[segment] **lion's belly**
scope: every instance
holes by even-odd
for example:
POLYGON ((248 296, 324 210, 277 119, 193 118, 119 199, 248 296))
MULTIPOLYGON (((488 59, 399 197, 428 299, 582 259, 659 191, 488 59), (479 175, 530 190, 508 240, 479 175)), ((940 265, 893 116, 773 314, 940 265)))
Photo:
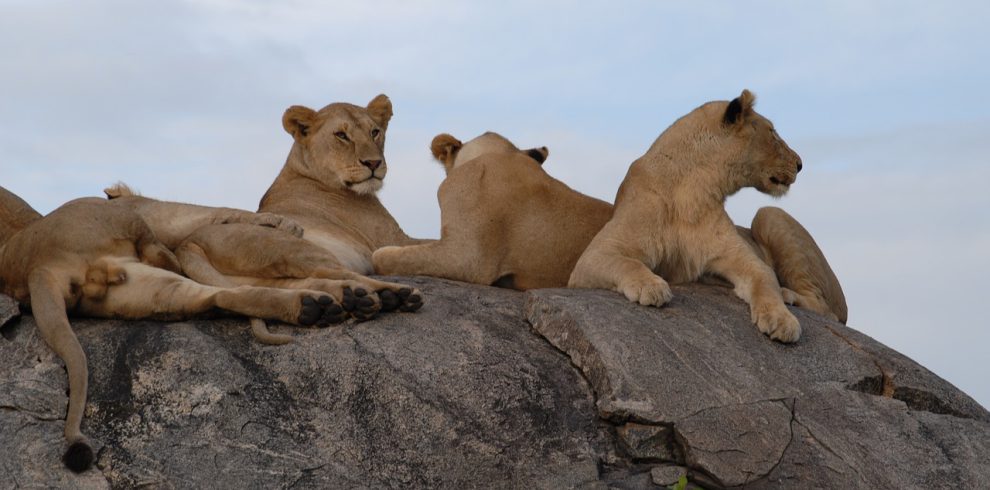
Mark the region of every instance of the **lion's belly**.
POLYGON ((374 272, 372 264, 370 260, 370 250, 365 253, 361 251, 354 245, 338 238, 329 233, 324 232, 317 230, 312 230, 307 228, 304 234, 304 238, 313 243, 333 253, 334 255, 344 268, 362 274, 370 274, 374 272))

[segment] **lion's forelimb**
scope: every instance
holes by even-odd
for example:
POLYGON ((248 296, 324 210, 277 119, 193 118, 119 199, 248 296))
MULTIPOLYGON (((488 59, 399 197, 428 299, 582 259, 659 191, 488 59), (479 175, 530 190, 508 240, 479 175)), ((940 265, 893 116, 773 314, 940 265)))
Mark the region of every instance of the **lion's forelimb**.
POLYGON ((453 239, 445 238, 424 244, 401 247, 397 246, 381 247, 373 253, 372 258, 376 273, 386 275, 427 275, 477 284, 493 284, 500 276, 496 259, 483 256, 484 251, 480 247, 467 245, 459 246, 453 239))
POLYGON ((796 318, 787 309, 784 303, 782 293, 774 273, 741 238, 733 234, 727 234, 728 238, 705 267, 706 272, 721 276, 733 284, 736 295, 749 304, 753 321, 762 333, 766 333, 772 338, 785 342, 795 342, 801 335, 800 325, 796 318))

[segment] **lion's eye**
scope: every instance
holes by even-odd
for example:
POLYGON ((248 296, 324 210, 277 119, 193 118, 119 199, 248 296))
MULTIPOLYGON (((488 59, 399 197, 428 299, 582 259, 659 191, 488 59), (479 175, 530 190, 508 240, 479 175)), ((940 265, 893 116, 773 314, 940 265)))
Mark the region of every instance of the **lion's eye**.
POLYGON ((349 139, 346 133, 342 131, 337 132, 333 134, 338 138, 343 141, 349 141, 349 139))
POLYGON ((380 132, 380 130, 376 128, 374 129, 372 129, 371 134, 373 138, 377 138, 379 136, 380 132))

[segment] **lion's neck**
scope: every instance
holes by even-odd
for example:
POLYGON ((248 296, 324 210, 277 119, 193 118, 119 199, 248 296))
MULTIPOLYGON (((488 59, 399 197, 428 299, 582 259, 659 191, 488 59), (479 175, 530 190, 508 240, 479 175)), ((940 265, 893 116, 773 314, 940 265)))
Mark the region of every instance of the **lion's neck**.
POLYGON ((259 211, 280 214, 300 222, 307 228, 315 224, 323 231, 344 236, 364 245, 372 251, 385 245, 404 245, 411 241, 391 215, 376 196, 358 194, 335 183, 328 184, 309 177, 295 170, 288 162, 260 202, 259 211))
POLYGON ((659 195, 664 204, 664 209, 669 219, 678 221, 697 222, 715 214, 724 214, 724 203, 727 198, 741 189, 746 177, 738 173, 731 161, 732 156, 722 155, 717 150, 713 151, 712 144, 704 134, 693 138, 666 138, 662 135, 641 159, 645 172, 650 176, 645 180, 651 183, 653 191, 659 195))

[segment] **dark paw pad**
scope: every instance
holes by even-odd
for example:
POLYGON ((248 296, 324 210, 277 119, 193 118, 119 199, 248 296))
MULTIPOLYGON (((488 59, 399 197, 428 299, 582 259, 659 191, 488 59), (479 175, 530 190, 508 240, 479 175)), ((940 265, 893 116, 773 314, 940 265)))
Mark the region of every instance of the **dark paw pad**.
POLYGON ((341 305, 334 302, 332 298, 326 297, 327 301, 324 307, 322 316, 318 324, 321 327, 325 327, 334 324, 342 323, 348 316, 348 314, 341 305))
POLYGON ((344 296, 343 303, 343 307, 351 316, 360 321, 368 320, 374 317, 380 309, 380 307, 373 297, 369 296, 367 291, 362 288, 356 288, 353 290, 350 288, 344 288, 343 292, 344 296))
POLYGON ((423 306, 422 296, 417 292, 408 295, 400 307, 400 311, 407 312, 411 312, 416 311, 423 306))
POLYGON ((62 460, 66 467, 76 473, 80 473, 90 468, 94 460, 94 454, 92 448, 85 442, 80 441, 71 444, 63 456, 62 460))
POLYGON ((402 301, 396 293, 387 289, 377 291, 382 305, 382 311, 387 312, 393 311, 399 308, 402 303, 402 301))
POLYGON ((323 314, 323 309, 317 300, 310 296, 304 296, 301 301, 302 306, 297 320, 298 324, 305 326, 310 326, 316 324, 323 314))

